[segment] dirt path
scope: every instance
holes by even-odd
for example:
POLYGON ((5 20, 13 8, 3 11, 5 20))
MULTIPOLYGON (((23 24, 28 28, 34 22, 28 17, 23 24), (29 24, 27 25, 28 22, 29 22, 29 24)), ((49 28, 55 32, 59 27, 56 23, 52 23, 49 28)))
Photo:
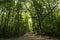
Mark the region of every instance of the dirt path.
POLYGON ((0 40, 60 40, 60 39, 53 38, 45 36, 35 36, 34 34, 28 33, 24 35, 24 36, 16 38, 12 38, 4 39, 1 38, 0 40))

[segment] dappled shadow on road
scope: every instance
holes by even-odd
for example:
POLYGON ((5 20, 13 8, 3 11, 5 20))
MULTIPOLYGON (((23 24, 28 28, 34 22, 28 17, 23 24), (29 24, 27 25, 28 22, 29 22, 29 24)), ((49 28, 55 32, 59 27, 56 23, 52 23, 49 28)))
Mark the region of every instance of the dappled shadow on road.
POLYGON ((25 35, 20 37, 14 38, 8 38, 6 39, 0 38, 0 40, 58 40, 58 39, 47 36, 40 36, 42 35, 37 36, 34 34, 30 33, 26 33, 25 35))

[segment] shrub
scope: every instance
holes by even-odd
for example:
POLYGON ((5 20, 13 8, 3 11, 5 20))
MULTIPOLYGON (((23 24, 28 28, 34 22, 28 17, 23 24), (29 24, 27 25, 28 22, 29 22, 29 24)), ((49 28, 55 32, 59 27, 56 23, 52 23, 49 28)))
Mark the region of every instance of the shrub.
POLYGON ((53 15, 54 16, 52 16, 45 18, 42 24, 42 26, 40 26, 40 25, 35 28, 35 31, 37 31, 37 34, 47 35, 52 36, 60 36, 60 17, 57 17, 53 15), (39 28, 40 28, 40 29, 39 30, 39 28))
MULTIPOLYGON (((12 37, 21 36, 25 34, 27 31, 27 26, 25 26, 25 25, 21 18, 20 18, 19 22, 18 19, 13 19, 12 21, 11 17, 8 22, 3 16, 4 20, 0 20, 1 24, 0 25, 0 37, 5 37, 3 38, 12 37)), ((1 19, 2 19, 2 18, 1 17, 1 19)))

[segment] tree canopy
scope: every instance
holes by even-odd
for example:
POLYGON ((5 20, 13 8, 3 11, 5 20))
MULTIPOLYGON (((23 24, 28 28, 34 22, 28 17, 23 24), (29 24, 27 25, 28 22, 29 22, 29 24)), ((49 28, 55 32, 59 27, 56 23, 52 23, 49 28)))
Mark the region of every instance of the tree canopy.
POLYGON ((29 31, 39 34, 42 34, 53 35, 57 34, 58 36, 60 32, 59 30, 60 28, 59 23, 60 25, 60 1, 58 0, 0 0, 0 35, 3 34, 1 35, 5 36, 9 35, 7 36, 12 36, 16 34, 19 35, 20 34, 21 35, 29 31), (6 35, 6 34, 7 34, 8 35, 6 35), (55 33, 55 34, 54 34, 54 33, 55 33))

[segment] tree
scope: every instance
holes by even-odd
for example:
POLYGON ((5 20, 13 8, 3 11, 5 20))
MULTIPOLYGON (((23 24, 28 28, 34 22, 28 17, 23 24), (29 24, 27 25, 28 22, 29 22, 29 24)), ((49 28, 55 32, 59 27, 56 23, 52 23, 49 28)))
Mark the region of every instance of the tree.
MULTIPOLYGON (((41 34, 42 33, 42 29, 44 28, 42 27, 43 26, 43 22, 46 18, 48 18, 49 16, 53 15, 55 12, 54 10, 59 10, 57 9, 58 8, 58 4, 60 3, 57 0, 32 0, 32 7, 33 7, 33 9, 28 9, 30 11, 30 13, 32 13, 32 11, 31 10, 33 10, 34 9, 35 11, 34 11, 34 14, 33 14, 34 16, 31 15, 32 16, 32 20, 34 21, 34 25, 33 26, 34 26, 34 30, 37 30, 36 32, 39 34, 41 34), (35 25, 35 26, 34 25, 35 25)), ((59 12, 57 11, 57 12, 59 12)), ((52 18, 51 19, 52 19, 52 18)))
POLYGON ((0 2, 0 12, 1 10, 0 15, 1 13, 0 18, 1 20, 0 21, 1 22, 0 27, 1 27, 0 30, 0 34, 1 36, 0 37, 6 37, 15 36, 19 35, 17 36, 25 34, 27 30, 26 26, 24 26, 24 24, 22 16, 22 11, 23 9, 22 2, 26 2, 23 0, 3 0, 1 1, 0 2))

